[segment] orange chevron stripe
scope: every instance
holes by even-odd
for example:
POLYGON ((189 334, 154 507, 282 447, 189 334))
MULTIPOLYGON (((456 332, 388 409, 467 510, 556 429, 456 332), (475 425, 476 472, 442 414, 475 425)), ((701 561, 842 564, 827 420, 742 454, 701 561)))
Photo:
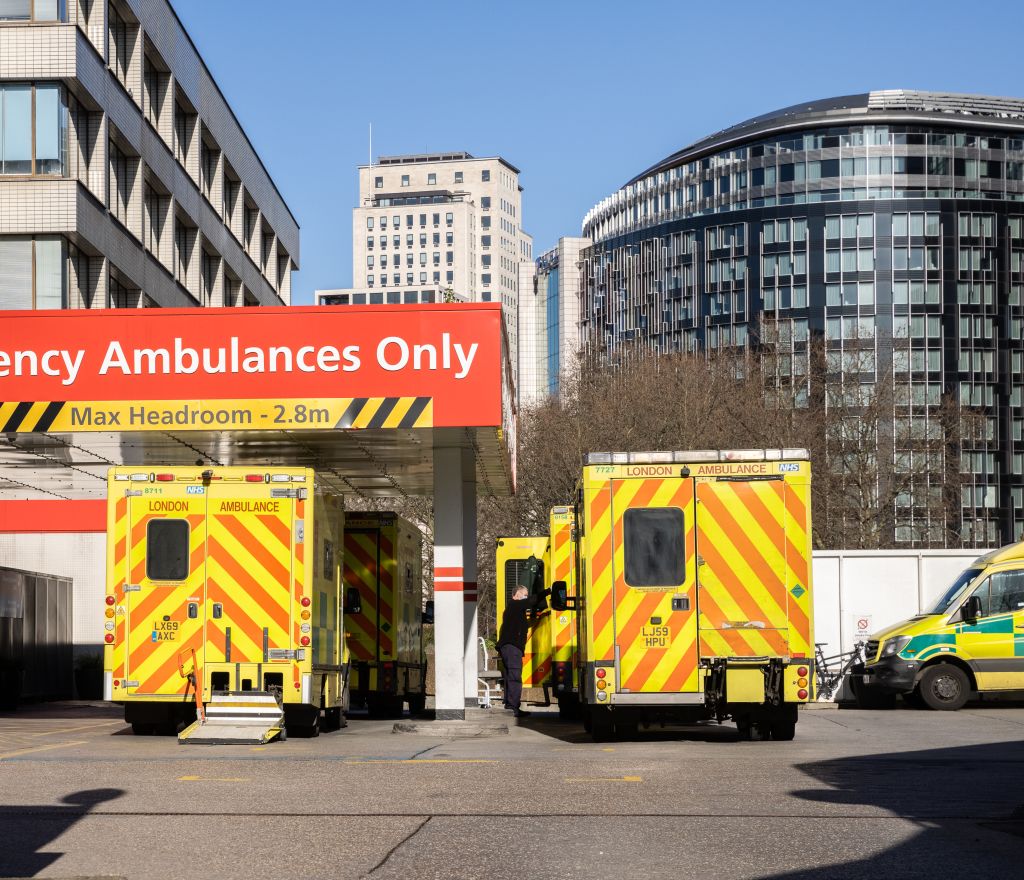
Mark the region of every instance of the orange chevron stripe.
POLYGON ((697 653, 692 642, 667 678, 664 689, 670 692, 680 692, 697 667, 697 653))
MULTIPOLYGON (((259 658, 246 655, 240 643, 232 638, 232 662, 262 661, 262 651, 263 629, 243 608, 233 597, 233 591, 217 582, 212 576, 208 575, 207 580, 209 600, 222 603, 225 617, 231 623, 233 636, 239 630, 260 651, 259 658), (235 657, 236 650, 243 653, 241 657, 235 657)), ((220 644, 215 649, 221 654, 224 644, 222 631, 220 644)), ((220 624, 209 617, 209 624, 226 627, 228 623, 220 624)), ((208 638, 208 645, 213 641, 208 638)))
POLYGON ((258 514, 256 519, 260 522, 274 535, 281 544, 285 550, 290 552, 291 546, 291 533, 288 524, 279 516, 272 514, 258 514))
POLYGON ((623 686, 630 690, 636 691, 641 690, 648 682, 662 658, 663 651, 645 650, 641 658, 634 668, 632 673, 623 686))
MULTIPOLYGON (((747 531, 741 527, 728 507, 716 493, 710 492, 702 500, 706 508, 712 508, 714 517, 726 532, 747 563, 758 577, 766 590, 773 594, 776 599, 785 593, 785 586, 778 573, 769 565, 757 543, 753 541, 747 531)), ((737 499, 753 518, 767 538, 777 532, 781 538, 784 529, 771 515, 755 492, 741 492, 735 488, 736 484, 726 484, 731 487, 737 499)), ((767 608, 761 613, 767 613, 767 608)))
MULTIPOLYGON (((641 597, 633 613, 625 625, 618 627, 619 632, 616 641, 622 653, 632 647, 642 628, 660 603, 665 594, 661 592, 646 593, 641 597)), ((624 603, 620 601, 619 605, 621 609, 624 603)))
POLYGON ((257 603, 262 611, 284 632, 288 633, 289 617, 287 611, 282 605, 282 599, 271 597, 263 587, 261 582, 218 542, 215 536, 210 535, 208 539, 211 557, 215 559, 228 576, 257 603))
POLYGON ((785 504, 790 517, 800 524, 802 529, 807 521, 807 510, 804 503, 797 493, 795 487, 790 483, 786 483, 785 504))
MULTIPOLYGON (((752 648, 738 631, 733 629, 716 629, 715 632, 723 638, 732 649, 737 656, 754 656, 760 653, 752 648)), ((711 606, 719 621, 724 620, 724 615, 713 599, 706 591, 702 591, 700 606, 700 612, 712 619, 707 610, 707 606, 711 606)), ((703 656, 713 656, 717 653, 708 646, 702 637, 701 642, 703 656)))
POLYGON ((291 575, 287 567, 278 560, 259 539, 234 514, 217 514, 215 519, 270 576, 272 585, 288 592, 291 579, 291 575))

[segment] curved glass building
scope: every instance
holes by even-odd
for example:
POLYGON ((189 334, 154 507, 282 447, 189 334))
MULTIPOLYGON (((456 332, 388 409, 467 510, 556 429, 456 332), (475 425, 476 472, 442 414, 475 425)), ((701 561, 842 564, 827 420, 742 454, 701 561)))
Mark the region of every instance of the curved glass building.
MULTIPOLYGON (((609 354, 626 342, 663 352, 743 347, 770 348, 779 375, 799 388, 817 340, 824 347, 828 374, 852 397, 884 381, 893 387, 893 436, 932 436, 937 411, 950 403, 983 413, 984 426, 969 442, 957 443, 964 482, 954 537, 908 492, 894 513, 895 542, 914 546, 954 542, 983 547, 1018 538, 1024 530, 1024 293, 1024 100, 898 90, 839 97, 797 105, 745 121, 680 150, 639 175, 587 213, 583 232, 592 244, 582 255, 581 331, 586 347, 609 354)), ((923 495, 943 492, 938 470, 918 488, 923 495)))

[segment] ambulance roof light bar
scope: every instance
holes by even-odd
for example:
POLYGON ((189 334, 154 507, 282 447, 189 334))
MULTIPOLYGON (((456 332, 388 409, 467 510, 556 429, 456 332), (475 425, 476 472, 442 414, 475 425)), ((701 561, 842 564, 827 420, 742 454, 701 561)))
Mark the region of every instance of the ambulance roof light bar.
POLYGON ((598 452, 587 453, 584 457, 584 465, 684 463, 803 460, 809 459, 808 450, 801 448, 773 448, 769 449, 725 450, 706 450, 643 452, 622 453, 598 452))

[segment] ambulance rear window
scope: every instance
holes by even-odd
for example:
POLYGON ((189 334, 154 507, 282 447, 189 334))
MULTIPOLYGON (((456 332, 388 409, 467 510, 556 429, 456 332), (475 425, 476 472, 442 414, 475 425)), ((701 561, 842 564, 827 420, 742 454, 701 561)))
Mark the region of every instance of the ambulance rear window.
POLYGON ((638 508, 626 509, 624 517, 624 573, 626 584, 633 587, 674 586, 682 585, 685 579, 684 513, 680 508, 638 508))
POLYGON ((507 559, 505 565, 505 600, 510 601, 518 586, 526 586, 531 596, 540 592, 544 587, 544 562, 534 557, 516 559, 507 559))
POLYGON ((147 578, 154 581, 184 581, 189 575, 189 523, 183 519, 152 519, 147 525, 147 539, 146 570, 147 578))

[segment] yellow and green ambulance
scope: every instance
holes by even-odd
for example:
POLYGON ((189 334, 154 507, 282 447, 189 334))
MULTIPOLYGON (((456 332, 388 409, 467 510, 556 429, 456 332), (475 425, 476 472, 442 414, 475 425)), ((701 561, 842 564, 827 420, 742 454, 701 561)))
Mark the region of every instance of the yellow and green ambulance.
POLYGON ((958 576, 927 612, 901 622, 873 635, 866 645, 865 684, 871 691, 902 695, 910 704, 940 710, 959 710, 974 693, 983 695, 1024 691, 1024 541, 983 555, 958 576))

